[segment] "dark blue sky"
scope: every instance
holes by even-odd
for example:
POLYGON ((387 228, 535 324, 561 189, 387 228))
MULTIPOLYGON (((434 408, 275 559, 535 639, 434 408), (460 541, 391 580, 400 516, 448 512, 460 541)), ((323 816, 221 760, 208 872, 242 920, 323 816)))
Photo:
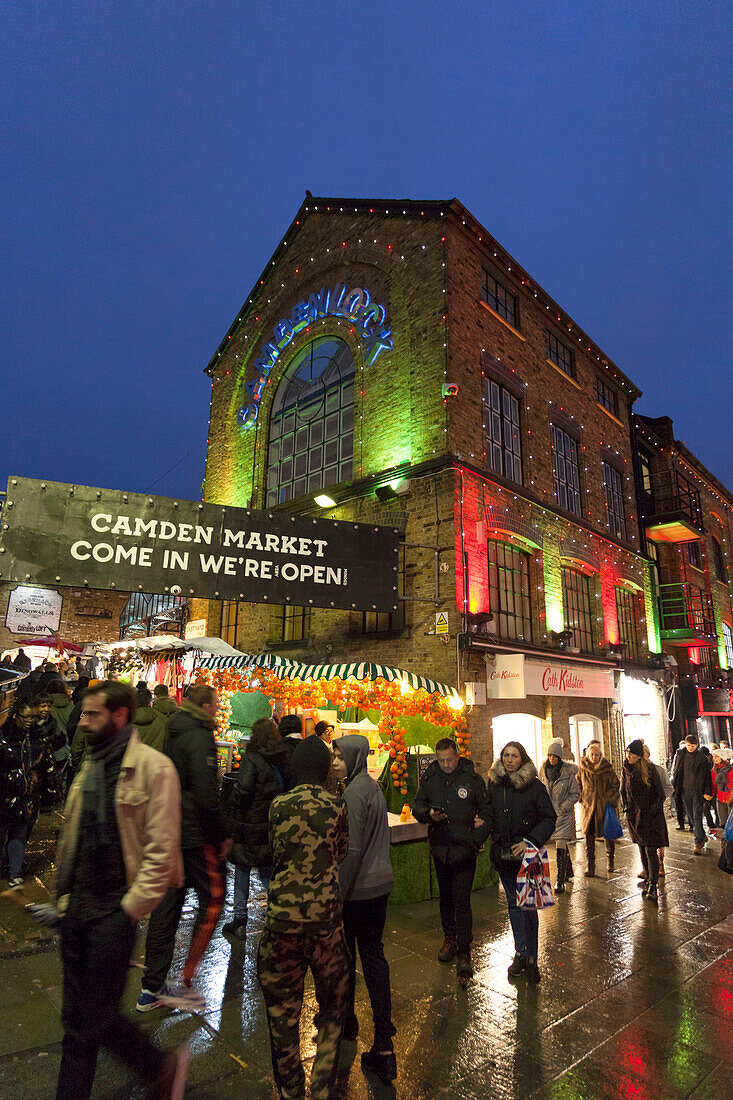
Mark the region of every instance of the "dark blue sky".
POLYGON ((2 240, 0 482, 10 473, 197 498, 203 476, 209 389, 202 371, 308 190, 325 195, 459 199, 645 392, 639 411, 673 416, 678 435, 733 488, 731 368, 731 4, 719 2, 428 3, 376 2, 355 8, 340 2, 77 2, 4 0, 0 14, 2 240))

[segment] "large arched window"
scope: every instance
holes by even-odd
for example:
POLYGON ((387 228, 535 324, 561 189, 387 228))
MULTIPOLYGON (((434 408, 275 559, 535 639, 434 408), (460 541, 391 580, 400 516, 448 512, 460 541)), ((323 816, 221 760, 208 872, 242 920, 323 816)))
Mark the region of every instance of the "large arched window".
POLYGON ((322 337, 310 343, 299 352, 285 371, 274 398, 270 419, 266 507, 296 498, 351 478, 353 453, 354 389, 354 362, 348 344, 334 337, 322 337))

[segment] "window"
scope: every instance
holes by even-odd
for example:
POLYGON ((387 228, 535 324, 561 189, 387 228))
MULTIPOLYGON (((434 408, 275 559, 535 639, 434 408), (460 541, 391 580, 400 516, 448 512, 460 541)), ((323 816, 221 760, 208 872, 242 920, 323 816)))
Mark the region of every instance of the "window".
POLYGON ((497 623, 496 632, 500 637, 528 641, 532 640, 529 555, 509 544, 495 540, 488 540, 489 608, 497 623))
POLYGON ((618 394, 614 389, 607 385, 605 381, 598 375, 596 380, 597 402, 604 408, 614 416, 618 418, 618 394))
POLYGON ((555 493, 558 504, 563 508, 576 515, 581 515, 580 483, 578 459, 578 444, 573 438, 560 428, 551 424, 553 453, 553 469, 555 493))
POLYGON ((623 496, 623 482, 622 475, 608 463, 603 463, 606 502, 609 530, 614 537, 623 541, 627 539, 623 496))
POLYGON ((238 613, 239 605, 238 601, 232 600, 222 601, 222 616, 220 637, 231 646, 237 648, 238 613))
POLYGON ((485 382, 485 427, 487 463, 491 470, 517 483, 522 483, 522 465, 519 414, 519 404, 517 398, 504 387, 487 378, 485 382))
POLYGON ((572 350, 556 337, 550 330, 546 331, 547 347, 547 358, 569 376, 574 378, 575 372, 573 354, 572 350))
POLYGON ((301 641, 307 638, 309 633, 311 608, 292 605, 282 605, 282 638, 283 642, 301 641))
POLYGON ((701 569, 702 565, 701 560, 700 545, 698 541, 686 543, 687 556, 689 563, 696 568, 701 569))
POLYGON ((518 328, 518 320, 517 299, 515 295, 484 269, 483 273, 482 294, 483 300, 501 317, 514 327, 518 328))
POLYGON ((349 347, 342 341, 333 337, 322 337, 305 346, 286 369, 274 399, 270 421, 266 503, 268 507, 320 490, 351 478, 353 454, 354 397, 354 363, 349 347))
POLYGON ((562 569, 563 583, 563 604, 565 628, 573 630, 572 645, 586 652, 593 652, 592 610, 591 605, 591 579, 585 574, 568 566, 562 569))
POLYGON ((720 542, 717 538, 713 537, 712 541, 713 547, 713 556, 715 572, 718 579, 724 583, 728 583, 728 575, 723 550, 720 542))
POLYGON ((723 622, 722 625, 728 668, 733 670, 733 632, 727 623, 723 622))
POLYGON ((362 634, 383 633, 388 633, 400 630, 402 627, 402 616, 400 612, 387 613, 364 611, 362 621, 362 634))
POLYGON ((616 587, 615 595, 619 636, 619 642, 625 644, 628 658, 637 661, 639 657, 639 644, 637 630, 637 599, 631 591, 622 587, 616 587))

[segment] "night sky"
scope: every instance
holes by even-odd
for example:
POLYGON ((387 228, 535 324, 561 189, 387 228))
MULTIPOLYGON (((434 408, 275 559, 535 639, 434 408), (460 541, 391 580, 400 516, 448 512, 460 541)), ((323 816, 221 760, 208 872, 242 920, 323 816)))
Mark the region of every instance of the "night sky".
POLYGON ((489 2, 345 4, 341 2, 77 2, 4 0, 0 12, 2 240, 0 483, 9 473, 198 499, 203 476, 210 386, 202 372, 309 189, 317 196, 458 198, 644 392, 638 411, 674 417, 677 435, 724 481, 733 488, 731 433, 731 53, 733 8, 729 2, 489 2))

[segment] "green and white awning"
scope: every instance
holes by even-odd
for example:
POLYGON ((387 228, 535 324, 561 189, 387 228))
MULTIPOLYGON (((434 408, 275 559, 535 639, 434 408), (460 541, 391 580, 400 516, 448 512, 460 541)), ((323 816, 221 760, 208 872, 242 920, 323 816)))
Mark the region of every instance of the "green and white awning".
POLYGON ((233 669, 245 671, 260 667, 275 672, 279 678, 305 680, 354 678, 363 681, 372 681, 381 678, 389 682, 404 683, 414 689, 439 694, 460 704, 460 697, 454 687, 400 668, 369 662, 326 664, 305 664, 271 654, 245 655, 235 657, 210 656, 201 658, 196 667, 210 669, 233 669))

